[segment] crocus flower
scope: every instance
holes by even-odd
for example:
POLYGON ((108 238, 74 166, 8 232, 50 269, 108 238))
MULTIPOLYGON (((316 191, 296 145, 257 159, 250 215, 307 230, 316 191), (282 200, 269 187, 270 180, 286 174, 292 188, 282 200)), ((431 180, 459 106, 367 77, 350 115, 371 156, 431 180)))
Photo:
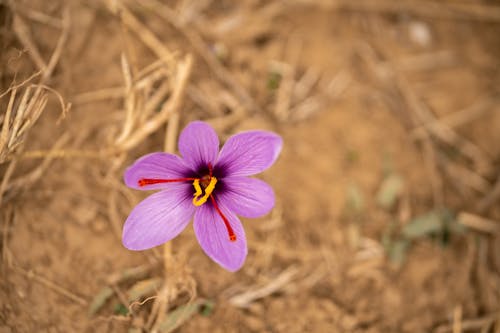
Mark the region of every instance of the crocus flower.
POLYGON ((160 190, 139 203, 132 211, 126 221, 123 230, 122 241, 125 247, 131 250, 144 250, 157 246, 174 238, 186 227, 194 215, 194 231, 199 243, 206 254, 224 268, 230 271, 237 271, 243 264, 247 254, 247 244, 244 230, 237 215, 249 218, 255 218, 265 215, 273 208, 275 200, 272 188, 265 182, 255 178, 246 177, 263 171, 273 164, 281 151, 282 139, 276 134, 264 131, 248 131, 230 137, 219 153, 219 140, 213 128, 201 121, 196 121, 189 124, 180 134, 178 146, 182 158, 172 154, 159 152, 146 155, 139 159, 125 171, 124 179, 127 186, 139 190, 160 190))

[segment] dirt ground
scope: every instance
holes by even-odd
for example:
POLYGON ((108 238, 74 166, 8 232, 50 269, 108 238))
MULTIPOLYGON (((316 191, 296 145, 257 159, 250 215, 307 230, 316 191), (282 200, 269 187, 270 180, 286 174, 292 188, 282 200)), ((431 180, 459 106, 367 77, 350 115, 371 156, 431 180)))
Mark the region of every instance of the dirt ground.
POLYGON ((500 3, 493 1, 388 1, 305 1, 233 1, 83 0, 61 1, 16 0, 0 2, 0 122, 0 217, 1 225, 0 332, 393 332, 500 332, 500 3), (214 125, 222 139, 245 129, 275 130, 285 141, 278 163, 260 176, 274 187, 278 203, 270 215, 256 220, 243 219, 250 253, 241 271, 228 273, 204 255, 190 226, 168 246, 134 253, 121 246, 121 229, 130 210, 148 194, 126 188, 122 180, 123 170, 140 156, 153 151, 175 150, 178 133, 187 123, 198 118, 214 125))

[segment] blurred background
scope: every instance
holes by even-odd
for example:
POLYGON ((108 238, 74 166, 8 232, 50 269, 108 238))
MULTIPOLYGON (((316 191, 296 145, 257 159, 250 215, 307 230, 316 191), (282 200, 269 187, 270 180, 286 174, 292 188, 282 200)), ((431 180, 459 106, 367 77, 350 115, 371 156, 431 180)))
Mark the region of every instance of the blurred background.
POLYGON ((339 0, 239 1, 187 0, 171 1, 149 0, 4 0, 0 2, 0 252, 0 332, 437 332, 500 332, 500 5, 499 1, 459 0, 339 0), (178 133, 188 122, 200 119, 212 124, 223 140, 241 130, 264 129, 278 132, 285 139, 282 155, 273 167, 260 176, 274 187, 278 201, 272 213, 260 219, 244 221, 250 251, 244 267, 235 274, 225 271, 204 255, 190 226, 169 245, 144 252, 130 252, 121 245, 121 227, 132 208, 149 193, 127 189, 121 180, 124 169, 140 156, 155 151, 175 151, 178 133))

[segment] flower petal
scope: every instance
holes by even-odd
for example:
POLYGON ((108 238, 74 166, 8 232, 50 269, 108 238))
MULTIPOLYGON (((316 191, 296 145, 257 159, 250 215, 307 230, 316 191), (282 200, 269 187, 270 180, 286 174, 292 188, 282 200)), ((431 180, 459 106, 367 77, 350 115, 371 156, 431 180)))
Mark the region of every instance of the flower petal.
POLYGON ((201 168, 206 168, 209 163, 214 165, 216 161, 219 148, 219 141, 216 133, 213 128, 208 125, 206 122, 196 121, 187 125, 180 135, 178 144, 179 150, 184 160, 193 170, 197 171, 201 168))
POLYGON ((220 209, 226 217, 236 236, 236 240, 232 242, 229 238, 228 232, 223 220, 216 210, 211 202, 209 202, 199 207, 196 211, 193 224, 195 233, 199 243, 206 254, 214 261, 227 270, 234 272, 241 268, 245 260, 248 251, 244 229, 239 219, 221 203, 218 204, 220 209))
POLYGON ((262 216, 266 214, 274 207, 275 201, 274 191, 267 183, 259 179, 244 177, 227 177, 223 179, 223 186, 220 191, 217 192, 217 198, 230 210, 238 215, 250 218, 254 218, 262 216))
POLYGON ((223 170, 226 176, 246 176, 255 174, 261 172, 271 166, 277 158, 282 148, 282 140, 280 136, 271 132, 261 131, 248 131, 230 137, 221 150, 217 163, 217 168, 223 170))
POLYGON ((172 186, 165 190, 153 194, 138 204, 132 211, 126 221, 123 229, 122 238, 122 242, 125 247, 131 250, 145 250, 157 246, 170 240, 177 236, 187 225, 191 219, 194 213, 195 207, 192 203, 191 192, 191 186, 187 184, 172 184, 172 186))
POLYGON ((124 176, 125 184, 130 188, 142 190, 149 190, 160 189, 168 187, 171 184, 163 183, 139 186, 139 179, 174 179, 186 177, 191 171, 178 156, 171 154, 158 152, 146 155, 139 159, 125 171, 124 176))

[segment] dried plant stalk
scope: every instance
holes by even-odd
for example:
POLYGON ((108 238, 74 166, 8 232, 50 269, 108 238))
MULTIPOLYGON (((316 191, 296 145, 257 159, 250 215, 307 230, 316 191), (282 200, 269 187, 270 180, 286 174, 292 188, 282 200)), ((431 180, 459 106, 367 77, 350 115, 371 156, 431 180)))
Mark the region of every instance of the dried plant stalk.
POLYGON ((45 108, 47 101, 47 94, 43 92, 41 87, 37 87, 32 95, 33 85, 24 90, 20 101, 17 103, 17 88, 12 89, 6 112, 1 125, 2 129, 0 136, 0 163, 3 163, 12 158, 21 144, 22 144, 29 129, 33 127, 45 108))

